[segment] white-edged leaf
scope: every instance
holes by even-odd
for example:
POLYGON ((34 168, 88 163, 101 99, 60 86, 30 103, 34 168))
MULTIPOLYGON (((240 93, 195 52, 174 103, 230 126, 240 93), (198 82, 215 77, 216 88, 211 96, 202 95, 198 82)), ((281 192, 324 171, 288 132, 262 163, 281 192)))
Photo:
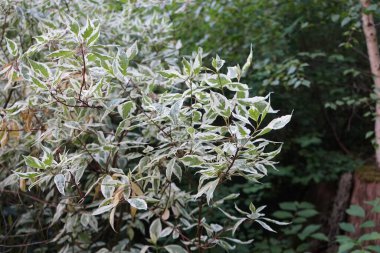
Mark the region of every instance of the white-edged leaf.
POLYGON ((240 219, 235 223, 233 228, 232 231, 232 235, 234 235, 238 227, 246 220, 248 219, 246 218, 242 218, 240 219))
POLYGON ((267 133, 271 131, 271 130, 275 130, 283 128, 287 124, 290 122, 291 118, 292 115, 285 115, 287 116, 282 116, 278 118, 274 119, 264 128, 263 128, 259 134, 260 135, 266 134, 267 133))
POLYGON ((65 195, 65 181, 66 183, 65 176, 62 174, 58 174, 54 176, 54 181, 57 188, 59 192, 63 195, 65 195))
POLYGON ((214 192, 219 183, 219 179, 220 181, 219 177, 218 179, 211 181, 207 183, 199 189, 198 193, 195 196, 195 198, 198 198, 204 194, 206 194, 206 196, 208 204, 209 204, 211 199, 212 199, 213 195, 214 192))
POLYGON ((107 205, 99 207, 92 212, 92 215, 97 215, 107 212, 113 208, 114 208, 114 204, 111 204, 107 205))
POLYGON ((222 68, 225 62, 225 61, 221 59, 217 54, 215 58, 213 58, 212 62, 212 66, 218 71, 222 68))
POLYGON ((122 117, 124 119, 128 118, 130 114, 134 112, 135 108, 135 106, 134 102, 130 101, 126 101, 128 102, 122 104, 117 107, 119 113, 122 117))
POLYGON ((61 217, 65 210, 66 204, 62 202, 60 202, 57 206, 52 220, 51 223, 51 225, 55 224, 59 219, 61 217))
POLYGON ((126 53, 128 60, 130 60, 134 58, 138 53, 138 49, 137 42, 134 42, 132 46, 131 46, 127 49, 126 53))
POLYGON ((32 168, 40 169, 44 169, 45 167, 44 163, 37 158, 30 156, 24 156, 24 158, 26 165, 32 168))
POLYGON ((234 238, 230 238, 226 237, 228 238, 224 238, 235 243, 243 245, 251 244, 254 240, 253 239, 246 241, 242 241, 238 239, 234 238))
POLYGON ((192 167, 196 167, 201 166, 204 162, 204 161, 200 156, 194 155, 186 155, 180 159, 184 164, 186 166, 192 167))
POLYGON ((160 75, 164 77, 169 79, 174 78, 181 78, 182 76, 177 70, 171 69, 167 69, 169 70, 163 70, 158 72, 160 75))
POLYGON ((6 44, 8 52, 13 56, 16 56, 18 53, 18 49, 17 45, 14 41, 7 38, 5 38, 6 40, 6 44))
POLYGON ((127 202, 132 206, 137 209, 142 210, 146 210, 147 208, 147 202, 146 204, 145 200, 138 198, 130 198, 132 199, 128 199, 127 202))
POLYGON ((187 253, 187 251, 185 249, 178 245, 166 245, 168 246, 164 246, 165 250, 170 253, 187 253))
POLYGON ((161 238, 165 237, 171 234, 173 230, 173 228, 171 227, 166 227, 166 228, 162 230, 159 236, 161 238))
POLYGON ((161 223, 160 218, 156 218, 151 224, 149 229, 150 237, 150 239, 154 242, 152 243, 156 243, 159 238, 159 236, 162 230, 162 226, 161 223))
POLYGON ((174 103, 170 109, 170 115, 172 119, 174 124, 178 124, 179 120, 178 121, 179 114, 183 104, 183 99, 180 99, 174 103))
POLYGON ((251 66, 253 57, 252 44, 250 48, 250 53, 247 59, 245 64, 244 64, 242 68, 242 72, 241 76, 243 77, 246 76, 247 73, 250 66, 251 66))
POLYGON ((232 112, 232 108, 231 104, 226 97, 219 93, 218 93, 211 91, 210 92, 210 104, 212 109, 218 114, 226 118, 230 117, 230 116, 232 112))
POLYGON ((48 78, 52 75, 51 74, 49 67, 46 64, 34 61, 30 59, 29 58, 29 62, 34 72, 35 72, 46 78, 48 78))
POLYGON ((114 221, 115 217, 116 207, 112 208, 112 209, 110 213, 109 220, 111 228, 116 232, 115 228, 114 227, 114 221))
POLYGON ((263 219, 269 222, 274 223, 274 224, 283 226, 291 224, 288 222, 282 222, 275 220, 263 217, 262 219, 263 219))
POLYGON ((115 187, 113 183, 113 180, 111 176, 108 175, 104 177, 101 184, 101 191, 105 199, 106 198, 111 198, 113 194, 114 190, 115 192, 115 187))
POLYGON ((267 127, 269 127, 271 129, 275 130, 283 128, 287 124, 290 122, 291 118, 292 115, 285 115, 287 116, 282 116, 273 120, 269 123, 267 127))
POLYGON ((263 228, 269 231, 276 233, 276 231, 272 229, 269 225, 264 222, 260 220, 255 220, 255 222, 259 223, 263 228))

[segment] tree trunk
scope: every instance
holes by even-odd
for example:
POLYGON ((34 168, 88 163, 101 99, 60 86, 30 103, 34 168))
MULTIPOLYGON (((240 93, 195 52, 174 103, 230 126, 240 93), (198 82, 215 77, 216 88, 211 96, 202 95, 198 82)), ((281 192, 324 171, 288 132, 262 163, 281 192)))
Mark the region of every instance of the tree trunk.
POLYGON ((350 203, 350 200, 353 182, 352 181, 352 177, 353 179, 352 173, 348 172, 341 176, 339 183, 337 193, 334 202, 332 211, 328 222, 329 230, 328 236, 329 240, 329 246, 327 252, 334 253, 338 252, 338 246, 335 240, 336 236, 339 235, 339 229, 340 231, 339 224, 340 222, 344 221, 345 217, 345 211, 348 207, 350 203))
MULTIPOLYGON (((376 146, 376 157, 377 167, 380 168, 380 101, 380 57, 377 38, 377 34, 374 19, 372 14, 366 14, 363 10, 362 15, 362 25, 365 36, 370 65, 371 71, 373 76, 373 80, 375 85, 376 103, 375 130, 376 146)), ((372 2, 369 0, 360 0, 361 4, 364 9, 368 8, 372 2)))
MULTIPOLYGON (((379 231, 380 227, 380 213, 375 212, 371 212, 372 208, 373 207, 366 203, 366 201, 374 200, 380 196, 380 172, 377 166, 372 166, 368 165, 355 172, 354 179, 354 185, 351 200, 351 205, 358 205, 362 207, 365 211, 365 218, 358 217, 354 216, 349 216, 349 222, 353 224, 355 228, 355 233, 351 234, 354 238, 358 238, 363 234, 375 231, 379 231), (361 228, 360 224, 366 220, 371 220, 375 222, 376 226, 373 228, 361 228)), ((368 241, 368 245, 380 245, 380 240, 375 241, 368 241)))
MULTIPOLYGON (((373 200, 380 196, 380 118, 380 56, 379 52, 376 28, 373 15, 369 13, 365 13, 365 10, 370 6, 371 2, 370 0, 360 0, 363 9, 362 14, 362 25, 367 47, 368 54, 371 71, 375 87, 373 88, 376 95, 376 110, 375 123, 376 153, 376 165, 374 166, 368 165, 355 172, 354 177, 354 184, 351 199, 351 204, 359 205, 365 209, 366 213, 365 219, 361 219, 357 217, 350 217, 349 222, 353 223, 355 227, 354 237, 358 237, 363 234, 372 231, 378 231, 380 222, 380 214, 371 212, 371 208, 365 201, 373 200), (360 228, 360 224, 365 220, 373 220, 377 225, 375 228, 367 229, 360 228)), ((380 244, 380 241, 375 242, 380 244)))

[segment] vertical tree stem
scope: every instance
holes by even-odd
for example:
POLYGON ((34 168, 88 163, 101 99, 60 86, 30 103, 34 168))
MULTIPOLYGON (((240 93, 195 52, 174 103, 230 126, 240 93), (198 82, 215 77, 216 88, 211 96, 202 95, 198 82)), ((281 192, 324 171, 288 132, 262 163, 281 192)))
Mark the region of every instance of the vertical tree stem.
MULTIPOLYGON (((377 34, 373 16, 372 14, 366 14, 363 10, 362 15, 362 24, 366 42, 369 59, 371 71, 373 79, 375 85, 376 103, 375 130, 376 146, 376 161, 379 169, 380 167, 380 57, 377 38, 377 34)), ((363 8, 364 9, 368 8, 372 2, 369 0, 359 0, 363 8)))

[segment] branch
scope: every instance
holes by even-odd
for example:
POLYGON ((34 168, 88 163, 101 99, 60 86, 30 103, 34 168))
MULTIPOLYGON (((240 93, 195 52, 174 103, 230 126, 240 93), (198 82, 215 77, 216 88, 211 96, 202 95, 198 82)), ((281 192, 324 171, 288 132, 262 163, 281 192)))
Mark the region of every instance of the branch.
POLYGON ((82 42, 80 50, 82 58, 83 63, 82 72, 82 81, 80 89, 79 98, 80 102, 81 100, 81 98, 83 89, 86 85, 86 81, 85 77, 86 73, 86 67, 85 54, 83 44, 82 42))
POLYGON ((68 107, 77 108, 86 108, 101 109, 104 107, 100 106, 92 106, 85 102, 81 100, 78 100, 83 103, 80 105, 70 105, 66 103, 66 102, 61 99, 60 99, 56 96, 54 94, 50 89, 49 91, 51 95, 54 99, 55 101, 68 107))

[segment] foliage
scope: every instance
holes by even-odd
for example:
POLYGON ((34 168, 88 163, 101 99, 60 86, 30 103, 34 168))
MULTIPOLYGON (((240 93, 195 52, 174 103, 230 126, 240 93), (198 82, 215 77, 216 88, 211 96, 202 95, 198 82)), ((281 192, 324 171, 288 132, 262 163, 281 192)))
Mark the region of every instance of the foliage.
MULTIPOLYGON (((367 229, 366 233, 358 235, 355 231, 359 228, 354 226, 354 224, 349 222, 343 222, 339 224, 340 228, 346 235, 337 236, 337 241, 339 245, 339 253, 350 252, 362 252, 366 253, 373 252, 380 252, 380 246, 377 244, 380 239, 380 234, 376 228, 377 226, 375 221, 368 217, 363 207, 356 205, 352 205, 345 211, 349 216, 357 218, 361 220, 360 224, 360 229, 367 229)), ((380 199, 375 199, 377 200, 367 201, 366 204, 372 206, 370 214, 377 214, 380 210, 380 199)))
MULTIPOLYGON (((231 185, 228 190, 238 189, 246 196, 255 195, 262 203, 286 201, 310 201, 306 192, 317 191, 328 183, 336 183, 341 174, 359 168, 364 161, 370 161, 373 154, 372 138, 374 102, 372 83, 360 19, 362 9, 359 1, 293 1, 239 0, 235 1, 220 0, 216 1, 194 1, 183 5, 184 12, 175 13, 171 16, 177 31, 175 36, 187 42, 181 51, 189 54, 193 45, 199 45, 212 55, 220 53, 233 62, 242 62, 240 51, 248 51, 251 44, 254 54, 252 67, 247 73, 245 80, 254 91, 263 94, 273 92, 274 101, 279 108, 294 109, 291 128, 280 137, 288 140, 281 153, 279 171, 274 173, 276 177, 268 177, 263 185, 247 186, 242 180, 239 184, 231 185)), ((374 1, 369 10, 378 21, 380 17, 379 4, 374 1)), ((326 209, 331 201, 316 204, 326 209)), ((242 204, 251 198, 247 197, 237 200, 242 204)), ((295 250, 300 243, 295 243, 291 249, 295 250)), ((247 234, 251 233, 253 229, 247 229, 247 234)))
POLYGON ((282 202, 280 205, 280 210, 274 212, 273 216, 279 219, 289 220, 292 221, 290 225, 283 228, 279 231, 279 236, 275 237, 264 238, 255 245, 255 249, 260 252, 270 252, 277 253, 284 252, 289 253, 304 252, 311 249, 313 240, 328 241, 327 237, 320 231, 321 225, 311 223, 311 219, 317 215, 318 213, 313 205, 307 202, 282 202))
MULTIPOLYGON (((186 5, 185 11, 172 16, 176 29, 176 36, 187 41, 181 50, 187 54, 194 45, 200 45, 211 55, 221 53, 234 62, 241 62, 242 44, 247 50, 252 43, 254 54, 252 68, 248 71, 246 79, 252 89, 260 93, 273 92, 276 105, 287 110, 294 110, 293 127, 284 133, 289 140, 282 153, 280 171, 289 176, 288 180, 294 180, 294 185, 316 183, 337 180, 343 171, 352 171, 363 159, 367 159, 374 152, 371 143, 366 140, 366 133, 372 130, 372 121, 370 115, 373 110, 372 89, 372 81, 368 71, 369 67, 360 25, 360 1, 283 1, 247 0, 223 1, 196 1, 186 5), (304 140, 314 141, 306 145, 304 140), (188 37, 190 31, 192 36, 188 37)), ((378 19, 379 13, 378 4, 373 4, 373 11, 378 19)))
POLYGON ((254 222, 269 231, 274 231, 268 223, 283 225, 287 224, 265 217, 263 212, 264 206, 256 208, 251 202, 247 212, 237 206, 232 210, 226 210, 223 204, 239 197, 237 192, 216 199, 213 194, 225 183, 241 176, 253 184, 268 174, 268 168, 274 168, 276 155, 281 151, 282 143, 267 139, 268 133, 282 128, 291 120, 291 115, 272 117, 277 111, 272 109, 269 96, 250 96, 248 86, 240 81, 251 64, 252 50, 243 66, 225 66, 225 61, 216 55, 208 66, 203 63, 204 54, 201 48, 179 64, 178 50, 181 45, 171 37, 171 25, 164 12, 160 12, 158 7, 144 2, 135 3, 79 1, 61 4, 51 1, 20 1, 17 6, 7 3, 1 18, 8 23, 3 32, 2 46, 4 57, 1 70, 3 94, 1 116, 1 194, 20 196, 20 200, 2 198, 1 212, 12 227, 2 226, 3 241, 18 247, 38 245, 34 252, 107 252, 118 250, 122 252, 202 252, 206 249, 216 247, 231 250, 238 244, 249 244, 253 240, 242 241, 233 236, 242 224, 254 222), (226 217, 217 223, 209 223, 211 212, 220 212, 226 217), (21 244, 18 238, 24 238, 27 242, 21 244))

